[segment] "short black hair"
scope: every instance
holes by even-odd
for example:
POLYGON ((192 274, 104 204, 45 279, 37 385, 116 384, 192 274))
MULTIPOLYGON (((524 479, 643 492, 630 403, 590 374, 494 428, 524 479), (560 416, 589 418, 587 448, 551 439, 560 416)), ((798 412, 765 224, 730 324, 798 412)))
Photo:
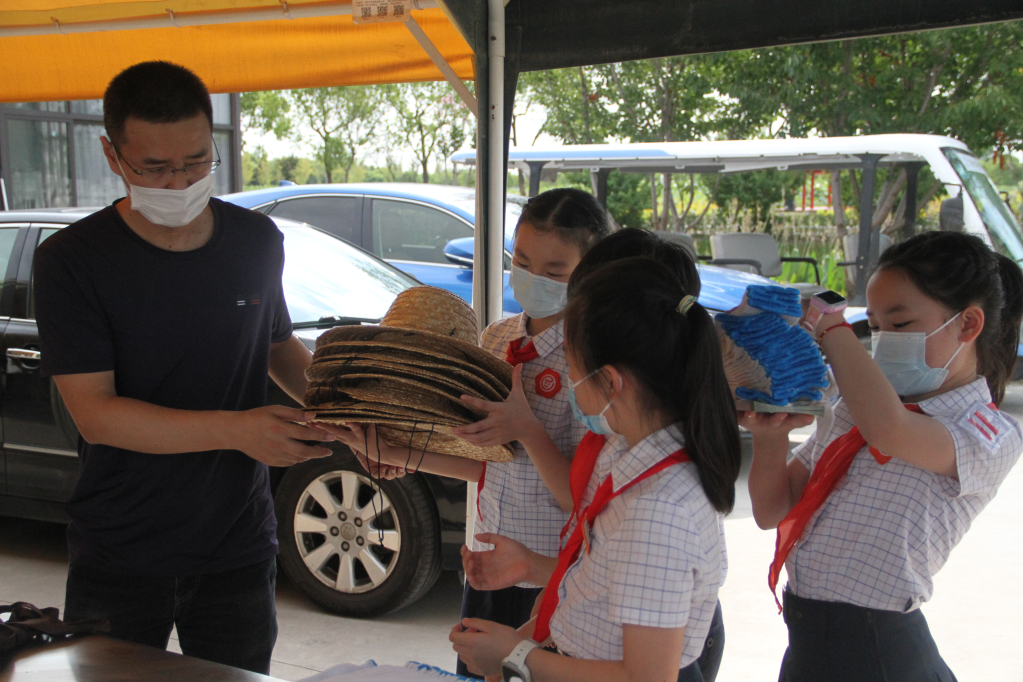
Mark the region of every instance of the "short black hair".
POLYGON ((591 246, 598 242, 610 233, 610 223, 606 212, 593 195, 575 188, 556 188, 542 193, 529 199, 520 215, 516 229, 524 223, 529 223, 539 232, 543 234, 553 231, 561 238, 577 245, 581 254, 585 254, 591 246))
POLYGON ((126 122, 130 117, 152 123, 172 123, 192 118, 201 113, 205 116, 212 130, 213 121, 212 102, 207 88, 200 78, 187 68, 165 61, 148 61, 131 66, 113 78, 104 93, 104 125, 109 139, 116 145, 123 142, 126 122))

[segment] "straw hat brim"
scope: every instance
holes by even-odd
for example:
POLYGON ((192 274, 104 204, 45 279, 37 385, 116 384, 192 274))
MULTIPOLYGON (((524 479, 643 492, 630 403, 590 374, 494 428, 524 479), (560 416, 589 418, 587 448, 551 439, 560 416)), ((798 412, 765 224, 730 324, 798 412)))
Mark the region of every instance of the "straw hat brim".
POLYGON ((435 428, 442 427, 449 428, 462 425, 453 420, 427 415, 419 419, 414 418, 410 415, 393 416, 355 410, 338 410, 336 411, 318 411, 314 413, 314 421, 318 421, 339 424, 373 424, 400 427, 406 426, 410 428, 414 427, 418 430, 428 430, 431 426, 435 428))
POLYGON ((487 387, 502 400, 510 393, 510 384, 506 385, 499 378, 477 363, 415 351, 402 344, 396 344, 388 342, 359 341, 351 344, 341 343, 331 345, 331 354, 318 357, 314 356, 313 366, 330 362, 342 362, 356 360, 364 362, 386 362, 411 366, 425 370, 446 373, 452 372, 461 376, 470 376, 487 387))
POLYGON ((324 385, 311 387, 307 392, 305 403, 309 409, 318 409, 321 404, 352 399, 369 403, 378 403, 409 408, 462 420, 467 424, 487 417, 486 413, 470 407, 447 393, 443 389, 405 380, 399 377, 342 378, 331 382, 329 386, 324 385))
POLYGON ((495 401, 502 399, 490 384, 471 373, 449 367, 442 372, 430 370, 414 365, 355 357, 348 359, 329 359, 314 364, 307 370, 306 375, 311 382, 327 382, 336 378, 358 376, 391 377, 399 377, 421 383, 445 386, 459 396, 469 394, 484 400, 495 401))
POLYGON ((317 414, 314 421, 337 424, 377 425, 379 436, 394 447, 410 449, 410 466, 415 467, 420 460, 423 450, 466 458, 478 461, 509 462, 514 458, 514 449, 509 445, 490 447, 480 447, 473 445, 449 433, 452 425, 441 424, 430 426, 423 422, 398 419, 386 419, 356 415, 332 414, 317 414))
POLYGON ((435 430, 433 434, 420 428, 413 432, 410 426, 381 426, 379 432, 392 445, 398 447, 409 447, 410 439, 412 443, 413 467, 416 460, 416 454, 426 448, 430 451, 481 461, 500 462, 510 462, 514 457, 514 451, 510 444, 483 448, 471 444, 451 434, 443 427, 435 430))
POLYGON ((511 365, 479 347, 457 339, 426 331, 374 325, 336 327, 320 336, 317 342, 317 350, 329 344, 344 342, 376 342, 380 344, 390 344, 394 347, 414 350, 437 357, 460 360, 471 363, 485 370, 507 388, 511 386, 511 365))

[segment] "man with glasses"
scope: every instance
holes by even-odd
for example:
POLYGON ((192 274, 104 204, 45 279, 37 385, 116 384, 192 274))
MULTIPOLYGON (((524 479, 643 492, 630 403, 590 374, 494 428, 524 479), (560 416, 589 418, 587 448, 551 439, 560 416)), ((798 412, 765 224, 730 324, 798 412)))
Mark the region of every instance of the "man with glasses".
POLYGON ((219 157, 212 136, 212 106, 206 86, 189 70, 162 61, 133 65, 113 79, 105 94, 103 148, 111 171, 123 178, 128 196, 53 235, 36 250, 35 287, 43 373, 52 376, 79 430, 80 479, 66 509, 72 521, 67 532, 70 561, 64 619, 109 618, 113 637, 164 648, 175 625, 183 653, 267 674, 277 630, 274 600, 276 529, 267 466, 286 466, 331 452, 325 447, 300 442, 333 440, 326 432, 306 425, 303 411, 265 404, 267 373, 296 401, 302 402, 311 355, 293 332, 282 290, 283 236, 268 217, 210 198, 219 157))

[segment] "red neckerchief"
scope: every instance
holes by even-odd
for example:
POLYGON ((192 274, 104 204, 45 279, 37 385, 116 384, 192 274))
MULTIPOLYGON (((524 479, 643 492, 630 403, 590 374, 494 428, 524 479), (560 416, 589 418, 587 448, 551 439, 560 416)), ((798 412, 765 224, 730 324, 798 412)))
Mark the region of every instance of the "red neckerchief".
POLYGON ((527 337, 524 337, 510 341, 506 353, 506 359, 513 367, 540 357, 531 339, 524 346, 523 343, 527 337))
MULTIPOLYGON (((559 552, 557 566, 547 586, 538 614, 532 639, 542 644, 550 635, 550 621, 557 608, 559 600, 558 591, 567 569, 578 559, 583 543, 587 542, 587 553, 589 548, 586 532, 592 527, 595 519, 610 501, 631 487, 675 464, 690 461, 685 449, 675 452, 648 469, 616 492, 613 488, 612 476, 607 476, 598 488, 591 503, 578 515, 575 510, 580 508, 582 495, 592 475, 597 458, 606 440, 604 436, 588 432, 579 445, 572 463, 570 480, 574 504, 573 517, 577 519, 576 525, 567 542, 559 552)), ((571 519, 562 532, 562 538, 571 523, 571 519)))
MULTIPOLYGON (((822 507, 837 485, 848 472, 856 455, 867 443, 855 425, 850 431, 831 442, 821 456, 802 492, 800 499, 778 525, 775 555, 769 570, 769 585, 780 612, 782 607, 775 593, 781 568, 814 514, 822 507)), ((885 464, 892 459, 871 446, 868 450, 880 466, 885 464)), ((923 415, 921 408, 914 404, 905 404, 906 409, 923 415)))
MULTIPOLYGON (((523 337, 510 341, 506 352, 506 361, 514 367, 540 357, 531 339, 523 347, 523 343, 527 337, 523 337)), ((483 471, 478 481, 477 496, 477 510, 479 518, 482 520, 482 516, 479 505, 479 496, 484 486, 486 474, 486 462, 483 462, 483 471)))

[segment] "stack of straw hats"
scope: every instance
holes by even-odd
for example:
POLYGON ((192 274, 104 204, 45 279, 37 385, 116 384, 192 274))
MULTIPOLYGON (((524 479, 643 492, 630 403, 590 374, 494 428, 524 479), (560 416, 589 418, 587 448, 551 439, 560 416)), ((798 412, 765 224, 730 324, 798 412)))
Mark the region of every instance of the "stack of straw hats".
POLYGON ((409 449, 413 463, 417 454, 425 450, 485 461, 511 461, 514 452, 510 445, 480 448, 450 434, 450 428, 479 421, 488 415, 460 401, 463 394, 491 401, 505 400, 510 391, 512 366, 479 347, 476 320, 472 309, 459 297, 443 289, 418 285, 399 294, 378 326, 343 326, 324 333, 317 341, 312 365, 307 372, 309 384, 304 403, 320 422, 377 425, 379 436, 395 446, 409 449))

